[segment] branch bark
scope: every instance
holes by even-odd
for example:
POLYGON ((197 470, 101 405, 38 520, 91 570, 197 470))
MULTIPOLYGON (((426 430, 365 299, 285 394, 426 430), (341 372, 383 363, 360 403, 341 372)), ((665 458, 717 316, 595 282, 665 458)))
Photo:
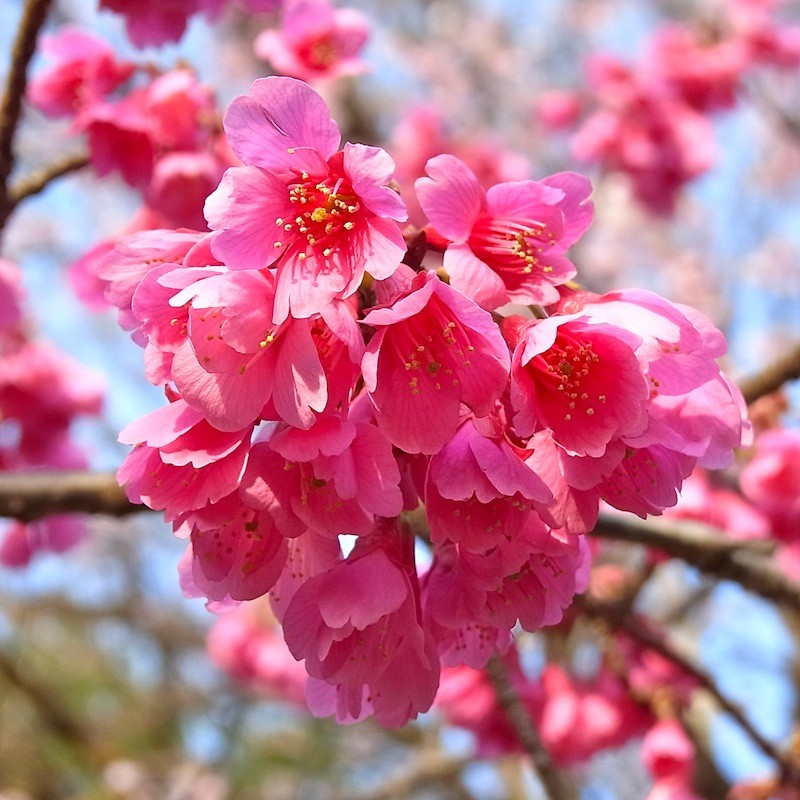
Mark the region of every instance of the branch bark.
POLYGON ((739 381, 739 387, 747 404, 751 404, 761 397, 777 390, 785 383, 789 381, 800 379, 800 343, 794 345, 782 356, 759 373, 739 381))
POLYGON ((42 191, 52 182, 60 177, 83 168, 89 164, 89 156, 85 153, 77 153, 65 156, 52 164, 36 170, 13 185, 10 189, 8 195, 8 211, 10 214, 20 202, 42 191))
POLYGON ((714 529, 694 523, 684 522, 678 524, 657 520, 642 521, 637 518, 613 514, 602 514, 591 536, 620 540, 658 549, 678 558, 710 575, 734 581, 761 597, 800 611, 800 584, 790 580, 769 563, 765 558, 773 544, 769 542, 744 542, 725 539, 721 533, 713 534, 714 529))
POLYGON ((499 703, 517 734, 524 749, 531 759, 533 768, 541 783, 547 800, 577 800, 577 795, 574 786, 570 785, 563 774, 556 770, 548 753, 541 741, 530 717, 510 679, 505 664, 496 653, 488 662, 486 672, 492 684, 499 703))
POLYGON ((9 205, 9 188, 8 183, 14 164, 13 143, 21 112, 23 99, 27 85, 27 72, 30 61, 35 51, 38 34, 46 18, 53 0, 27 0, 23 12, 11 54, 11 61, 0 111, 0 229, 4 224, 10 212, 9 205))
POLYGON ((0 473, 0 517, 9 517, 28 522, 55 514, 78 512, 122 516, 148 509, 142 506, 131 503, 119 486, 113 473, 63 472, 38 471, 34 472, 12 472, 0 473))
POLYGON ((624 609, 612 604, 595 602, 585 597, 580 597, 575 600, 583 612, 588 616, 601 619, 614 628, 625 632, 641 644, 667 659, 693 678, 712 695, 720 707, 734 719, 757 747, 779 766, 783 785, 800 786, 800 766, 756 730, 746 716, 740 706, 723 694, 710 674, 688 656, 682 653, 669 641, 650 632, 624 609))

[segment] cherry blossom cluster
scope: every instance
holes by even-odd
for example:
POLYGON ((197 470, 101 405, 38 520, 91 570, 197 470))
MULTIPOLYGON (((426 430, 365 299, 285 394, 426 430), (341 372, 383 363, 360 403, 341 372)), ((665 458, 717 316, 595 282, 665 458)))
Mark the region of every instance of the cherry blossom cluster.
MULTIPOLYGON (((0 472, 41 470, 81 469, 87 466, 87 456, 72 437, 72 422, 84 415, 99 414, 103 396, 103 386, 99 376, 77 363, 51 344, 36 338, 25 312, 25 297, 20 269, 9 261, 0 260, 0 472)), ((17 568, 25 566, 38 551, 63 552, 84 537, 84 524, 77 514, 61 514, 28 524, 18 521, 4 523, 0 529, 0 565, 17 568)))
POLYGON ((271 64, 277 74, 301 79, 310 82, 331 81, 342 77, 356 75, 366 71, 366 65, 359 57, 369 37, 370 29, 368 20, 354 8, 333 8, 328 0, 282 0, 279 27, 267 28, 254 40, 255 55, 271 64))
MULTIPOLYGON (((619 747, 644 736, 642 758, 655 783, 649 798, 671 796, 680 789, 690 799, 694 750, 675 714, 688 710, 699 681, 656 652, 641 645, 623 633, 617 633, 609 643, 615 658, 604 658, 596 672, 579 677, 563 667, 549 662, 538 676, 527 675, 516 647, 510 647, 502 657, 508 677, 521 703, 532 719, 542 743, 556 767, 567 768, 586 763, 602 751, 619 747)), ((245 604, 218 617, 208 637, 208 654, 214 663, 243 686, 263 696, 304 707, 306 675, 301 664, 292 659, 276 629, 276 622, 267 605, 260 601, 245 604)), ((525 751, 521 741, 498 701, 497 692, 486 672, 463 665, 443 668, 434 708, 448 724, 466 729, 475 735, 477 756, 489 759, 525 751)), ((558 626, 566 634, 572 622, 567 618, 558 626)), ((613 578, 595 576, 592 581, 613 582, 613 578)), ((601 573, 611 570, 608 564, 594 570, 601 573)), ((664 633, 647 623, 654 636, 664 633)))
MULTIPOLYGON (((369 36, 369 25, 361 13, 351 8, 334 9, 329 0, 236 0, 235 5, 252 14, 281 12, 277 26, 270 25, 257 38, 254 44, 255 54, 272 65, 277 73, 309 81, 330 80, 363 72, 366 68, 359 56, 369 36)), ((185 33, 189 19, 201 13, 210 21, 214 22, 231 2, 225 0, 100 0, 100 7, 124 16, 127 34, 132 43, 140 48, 179 41, 185 33)))
POLYGON ((499 141, 472 134, 466 139, 454 138, 448 130, 444 115, 433 105, 422 105, 410 109, 399 121, 392 132, 390 144, 393 159, 395 163, 395 177, 400 185, 401 196, 408 210, 409 223, 423 228, 428 220, 421 208, 414 189, 415 180, 426 175, 425 168, 428 160, 443 153, 455 154, 475 175, 481 185, 488 188, 497 183, 525 180, 529 177, 531 170, 529 160, 521 154, 507 149, 499 141))
POLYGON ((168 404, 126 427, 119 440, 134 446, 117 475, 132 500, 160 510, 189 546, 181 568, 184 590, 221 606, 268 595, 290 651, 308 672, 306 696, 312 712, 350 722, 372 714, 381 725, 397 727, 432 706, 443 666, 482 668, 495 650, 507 651, 516 624, 529 631, 557 623, 588 579, 589 555, 583 536, 596 522, 600 500, 645 517, 675 504, 682 481, 696 466, 725 467, 748 433, 741 396, 715 363, 725 350, 724 338, 701 313, 636 289, 599 296, 579 290, 568 251, 593 220, 588 180, 571 172, 482 188, 472 171, 452 154, 433 157, 414 189, 429 226, 405 230, 406 207, 392 183, 395 163, 383 149, 345 142, 321 97, 302 81, 277 76, 256 81, 248 95, 234 99, 224 118, 225 134, 241 165, 229 168, 204 206, 210 232, 154 230, 125 237, 101 259, 105 296, 144 351, 147 378, 165 388, 168 404), (355 537, 343 552, 341 535, 355 537), (418 568, 419 546, 428 554, 418 568))
POLYGON ((586 97, 560 90, 546 93, 540 100, 538 110, 541 121, 550 128, 569 127, 577 121, 585 107, 587 113, 571 142, 574 156, 628 176, 635 198, 656 214, 672 214, 682 186, 712 168, 716 153, 711 113, 733 108, 744 93, 746 76, 760 66, 795 70, 800 64, 800 28, 777 23, 774 15, 780 2, 757 0, 724 0, 712 25, 692 27, 675 22, 661 29, 648 43, 641 59, 631 66, 612 56, 598 53, 587 60, 586 73, 589 90, 586 97))
MULTIPOLYGON (((202 14, 211 21, 215 20, 229 4, 229 0, 148 0, 99 0, 100 9, 109 10, 125 17, 126 32, 131 42, 137 47, 158 46, 171 42, 178 42, 185 33, 189 20, 196 15, 202 14)), ((274 11, 281 6, 282 0, 235 0, 236 4, 246 11, 254 13, 274 11)))
MULTIPOLYGON (((756 437, 754 450, 738 477, 738 492, 720 482, 720 477, 701 469, 695 470, 684 483, 680 499, 676 506, 665 510, 665 515, 677 519, 697 520, 724 532, 732 538, 741 540, 768 539, 775 545, 777 566, 794 581, 800 579, 800 431, 794 428, 781 427, 779 419, 774 419, 756 437)), ((650 559, 656 561, 664 557, 651 552, 650 559)))
POLYGON ((225 169, 236 162, 220 132, 219 114, 212 90, 198 83, 191 69, 181 68, 161 73, 117 59, 110 45, 98 37, 74 27, 65 27, 43 40, 42 49, 50 65, 29 82, 28 100, 49 117, 70 119, 72 133, 86 135, 92 167, 100 177, 115 173, 140 192, 147 208, 140 227, 186 227, 206 229, 202 211, 205 198, 218 183, 225 169))

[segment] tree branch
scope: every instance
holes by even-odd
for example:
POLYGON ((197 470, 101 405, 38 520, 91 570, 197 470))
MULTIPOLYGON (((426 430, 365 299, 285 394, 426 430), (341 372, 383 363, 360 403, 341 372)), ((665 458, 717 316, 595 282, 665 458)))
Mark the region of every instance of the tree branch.
POLYGON ((524 749, 531 759, 533 768, 541 783, 547 800, 571 800, 577 797, 574 787, 570 785, 562 774, 555 768, 547 751, 541 741, 531 719, 509 677, 505 664, 496 653, 490 659, 486 667, 486 672, 493 686, 498 702, 515 730, 524 749))
POLYGON ((53 181, 60 177, 83 168, 89 164, 89 155, 84 153, 76 153, 65 156, 52 164, 36 170, 12 186, 8 194, 8 212, 10 213, 21 201, 42 191, 53 181))
POLYGON ((0 673, 9 683, 26 696, 37 711, 45 724, 58 737, 74 745, 87 746, 91 743, 88 733, 78 723, 59 703, 56 697, 52 696, 48 690, 31 680, 18 666, 15 660, 10 657, 4 652, 0 650, 0 673))
POLYGON ((739 381, 739 387, 747 404, 751 404, 761 397, 779 389, 783 384, 789 381, 800 379, 800 344, 794 344, 784 355, 757 374, 739 381))
POLYGON ((472 758, 456 758, 450 757, 443 753, 427 753, 423 750, 418 761, 405 770, 403 774, 389 780, 378 788, 370 792, 355 796, 353 800, 395 800, 409 796, 416 790, 432 784, 447 783, 457 780, 463 770, 472 763, 472 758))
POLYGON ((8 217, 9 190, 8 181, 14 164, 13 141, 21 113, 22 103, 27 84, 27 69, 36 47, 37 36, 47 16, 52 0, 27 0, 22 15, 11 55, 11 61, 0 111, 0 228, 8 217))
POLYGON ((38 471, 34 472, 10 472, 0 473, 0 517, 9 517, 28 522, 55 514, 79 512, 123 516, 147 509, 143 506, 133 504, 127 498, 124 491, 120 488, 113 473, 106 473, 38 471))
POLYGON ((722 709, 731 716, 759 749, 779 766, 783 783, 794 786, 800 786, 800 766, 764 737, 754 728, 739 705, 735 703, 722 693, 710 673, 687 656, 683 654, 669 641, 652 633, 624 609, 612 604, 598 603, 585 597, 578 597, 576 602, 584 613, 591 617, 602 619, 613 628, 624 631, 641 644, 657 653, 679 667, 682 671, 691 676, 706 690, 711 694, 722 709))
POLYGON ((691 522, 672 523, 662 520, 642 521, 635 517, 612 514, 602 514, 591 536, 620 540, 658 549, 682 560, 708 574, 737 582, 746 589, 767 599, 800 611, 800 584, 789 579, 766 561, 765 556, 773 545, 771 542, 750 541, 746 542, 722 538, 722 534, 713 535, 714 529, 691 522))

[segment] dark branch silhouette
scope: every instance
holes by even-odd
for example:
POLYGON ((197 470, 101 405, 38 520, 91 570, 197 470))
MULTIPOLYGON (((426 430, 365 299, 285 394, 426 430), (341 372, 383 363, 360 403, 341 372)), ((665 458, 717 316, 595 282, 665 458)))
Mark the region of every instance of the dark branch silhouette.
POLYGON ((13 143, 21 112, 23 99, 27 85, 27 73, 29 64, 35 51, 38 34, 44 23, 53 0, 28 0, 24 7, 11 55, 11 60, 0 111, 0 230, 4 225, 13 207, 10 203, 9 178, 14 166, 14 156, 13 143))

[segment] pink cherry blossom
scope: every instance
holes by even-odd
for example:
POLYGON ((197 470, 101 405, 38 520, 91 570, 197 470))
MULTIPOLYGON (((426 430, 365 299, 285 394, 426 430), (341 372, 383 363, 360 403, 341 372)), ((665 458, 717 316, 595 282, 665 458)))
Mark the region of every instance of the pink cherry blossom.
POLYGON ((582 100, 578 92, 562 89, 552 89, 541 93, 537 98, 534 109, 535 118, 542 124, 547 131, 557 131, 574 126, 581 112, 582 100))
POLYGON ((647 76, 636 72, 610 57, 599 56, 588 62, 589 81, 597 87, 600 108, 588 118, 574 136, 572 144, 573 153, 579 159, 598 162, 605 168, 622 172, 629 176, 635 197, 654 213, 664 215, 672 213, 680 190, 685 183, 709 170, 714 160, 713 132, 709 120, 681 100, 666 92, 647 76))
POLYGON ((626 450, 625 456, 611 473, 597 485, 597 491, 604 500, 616 508, 634 513, 643 518, 659 514, 666 508, 675 505, 683 481, 693 470, 696 460, 690 456, 660 445, 653 445, 648 447, 626 450))
POLYGON ((375 426, 361 421, 352 422, 326 416, 307 431, 280 426, 268 440, 254 444, 248 469, 242 480, 241 492, 246 503, 271 513, 284 536, 296 536, 308 529, 333 537, 346 533, 366 535, 372 531, 377 517, 394 517, 402 511, 402 496, 399 488, 400 474, 389 443, 375 426))
POLYGON ((219 232, 213 243, 214 252, 232 269, 256 269, 274 265, 277 271, 274 322, 282 322, 289 313, 298 318, 310 317, 335 298, 345 298, 357 291, 366 269, 376 280, 388 277, 399 265, 406 247, 398 224, 408 217, 400 197, 386 185, 395 167, 389 155, 379 148, 349 144, 339 151, 340 133, 321 97, 304 83, 290 78, 274 77, 255 81, 249 95, 234 99, 225 116, 225 129, 233 150, 246 166, 228 169, 218 189, 207 200, 205 212, 210 228, 219 232))
POLYGON ((647 431, 640 437, 631 438, 628 443, 634 447, 645 447, 656 442, 676 451, 695 458, 700 466, 712 469, 725 469, 733 463, 734 452, 737 448, 749 446, 752 440, 751 426, 746 419, 746 407, 740 391, 724 374, 720 374, 685 394, 677 395, 659 394, 651 400, 648 411, 650 420, 647 431))
POLYGON ((206 226, 203 210, 205 199, 217 186, 226 166, 213 157, 210 153, 199 152, 174 152, 166 155, 156 161, 145 197, 150 208, 161 216, 171 227, 204 230, 206 226))
POLYGON ((505 334, 515 349, 512 365, 511 400, 517 434, 531 438, 531 463, 550 488, 557 502, 548 511, 571 532, 586 532, 596 519, 598 498, 644 517, 676 504, 679 488, 696 464, 721 469, 731 464, 735 449, 748 443, 750 431, 741 394, 720 371, 715 359, 725 352, 724 338, 705 316, 687 307, 678 307, 651 293, 631 290, 599 296, 574 296, 562 305, 577 312, 533 322, 509 316, 503 324, 505 334), (619 372, 611 379, 612 363, 619 372), (595 424, 598 409, 602 420, 595 424))
POLYGON ((760 3, 740 0, 731 4, 731 20, 735 37, 745 47, 749 64, 755 65, 762 64, 785 69, 796 68, 800 61, 800 26, 788 24, 784 21, 778 21, 772 16, 776 6, 771 3, 760 3))
POLYGON ((562 253, 585 233, 592 220, 592 203, 587 201, 591 190, 588 180, 574 173, 561 173, 539 181, 523 181, 499 184, 484 192, 474 174, 461 160, 449 155, 440 155, 427 162, 426 171, 429 177, 416 180, 415 187, 420 205, 438 232, 451 242, 445 251, 444 262, 452 286, 490 311, 509 302, 547 304, 555 302, 559 296, 555 288, 575 276, 575 267, 562 253))
POLYGON ((519 435, 528 436, 543 427, 550 429, 556 442, 573 455, 602 456, 612 439, 643 434, 647 426, 646 406, 650 391, 636 352, 642 339, 624 328, 596 322, 589 316, 569 315, 551 317, 530 325, 516 347, 512 367, 511 400, 516 412, 514 424, 519 435))
POLYGON ((106 282, 100 278, 98 272, 105 257, 114 249, 115 243, 109 239, 98 243, 69 265, 67 275, 70 287, 79 299, 92 311, 103 311, 109 308, 110 304, 105 299, 106 282))
POLYGON ((525 630, 534 631, 545 625, 557 624, 576 593, 585 590, 589 572, 588 549, 583 539, 553 532, 531 515, 514 541, 501 543, 483 555, 471 553, 448 543, 437 547, 434 563, 425 581, 424 610, 434 628, 449 628, 454 634, 447 636, 439 633, 440 652, 448 653, 447 664, 466 663, 474 667, 483 667, 497 644, 504 641, 496 632, 510 630, 518 620, 525 630))
POLYGON ((525 453, 519 453, 505 439, 502 425, 499 420, 486 417, 482 420, 468 419, 460 426, 453 439, 431 458, 426 482, 425 497, 426 514, 432 543, 451 541, 469 551, 479 553, 486 552, 502 541, 510 540, 520 531, 533 507, 540 509, 552 499, 550 491, 523 458, 525 453))
MULTIPOLYGON (((697 677, 685 671, 678 665, 654 650, 647 648, 623 632, 617 632, 613 638, 619 655, 624 659, 626 678, 632 689, 647 696, 655 692, 665 694, 665 690, 669 692, 669 696, 682 707, 688 707, 694 692, 702 687, 697 677)), ((665 635, 664 629, 648 618, 641 617, 636 620, 640 627, 648 631, 657 639, 663 639, 665 635)))
POLYGON ((176 352, 172 367, 172 378, 183 397, 192 405, 202 410, 208 420, 221 430, 236 430, 259 417, 268 402, 280 418, 298 427, 309 428, 316 419, 315 412, 323 412, 328 401, 327 380, 314 339, 314 324, 311 320, 289 318, 279 325, 272 323, 276 289, 273 275, 267 271, 243 270, 234 272, 223 271, 211 276, 198 275, 199 280, 186 286, 183 271, 162 277, 160 283, 182 288, 169 301, 176 310, 188 305, 188 335, 176 352))
MULTIPOLYGON (((10 262, 0 259, 0 472, 29 471, 40 469, 86 469, 88 462, 86 453, 72 437, 72 424, 77 417, 99 414, 102 405, 104 385, 99 375, 81 365, 47 342, 31 338, 32 328, 24 307, 25 296, 20 269, 10 262)), ((62 552, 74 546, 86 536, 84 520, 77 514, 56 514, 31 522, 11 521, 0 526, 0 565, 13 568, 24 568, 40 552, 62 552)))
POLYGON ((121 485, 126 483, 126 492, 132 501, 146 504, 150 508, 163 509, 167 520, 172 521, 185 512, 202 508, 227 496, 237 489, 247 461, 252 426, 230 432, 217 430, 204 419, 202 413, 189 406, 184 400, 177 400, 128 425, 120 434, 120 442, 137 445, 120 466, 117 477, 121 485))
POLYGON ((747 52, 741 41, 729 37, 713 43, 701 43, 691 29, 677 25, 669 25, 658 30, 649 45, 649 52, 646 57, 646 68, 651 69, 657 80, 662 81, 692 107, 703 113, 733 107, 747 63, 747 52))
POLYGON ((507 348, 489 314, 429 272, 416 276, 410 291, 389 307, 372 309, 362 321, 378 329, 368 345, 362 365, 365 387, 375 408, 378 425, 395 445, 410 453, 436 453, 454 434, 458 425, 460 405, 465 405, 478 416, 484 416, 492 411, 507 382, 509 360, 507 348))
POLYGON ((120 238, 96 268, 97 279, 106 284, 105 301, 119 309, 121 327, 135 331, 132 335, 135 340, 144 345, 144 338, 139 331, 143 322, 132 312, 134 294, 148 272, 163 264, 183 265, 193 249, 199 244, 202 234, 193 231, 147 230, 120 238))
POLYGON ((92 164, 97 173, 102 176, 118 170, 126 182, 135 188, 145 191, 152 177, 156 159, 174 151, 194 151, 200 148, 211 149, 213 144, 213 94, 208 87, 199 84, 193 72, 187 69, 175 69, 160 75, 147 86, 136 89, 117 102, 96 102, 85 108, 76 120, 75 127, 87 133, 92 164))
MULTIPOLYGON (((75 361, 52 345, 42 341, 23 341, 2 355, 2 368, 0 372, 0 410, 3 418, 16 418, 22 422, 21 437, 18 446, 23 455, 34 463, 49 463, 42 458, 46 452, 58 453, 61 443, 57 434, 66 430, 74 417, 81 415, 98 415, 102 406, 105 382, 99 374, 75 361)), ((83 466, 76 464, 64 464, 61 466, 83 466)))
POLYGON ((324 536, 308 529, 301 535, 287 539, 287 558, 283 571, 269 593, 270 607, 278 620, 282 622, 288 608, 296 592, 306 581, 315 576, 327 572, 343 559, 338 538, 324 536))
MULTIPOLYGON (((477 755, 482 758, 492 758, 512 753, 523 753, 523 747, 505 712, 498 703, 496 691, 485 671, 462 666, 442 668, 441 680, 434 707, 443 714, 449 723, 473 732, 477 738, 477 755)), ((535 720, 540 716, 543 697, 541 686, 538 681, 527 678, 520 667, 517 649, 511 648, 503 658, 511 681, 524 706, 535 720)))
POLYGON ((86 529, 82 516, 75 514, 51 515, 50 517, 30 523, 13 522, 4 530, 0 531, 0 565, 17 569, 27 566, 37 553, 48 552, 61 553, 75 546, 86 537, 86 529))
POLYGON ((732 490, 713 484, 707 472, 697 468, 684 482, 679 500, 676 506, 665 511, 665 515, 677 519, 689 519, 701 521, 722 530, 735 539, 761 539, 770 537, 771 527, 768 517, 756 507, 732 490))
POLYGON ((579 458, 572 457, 554 441, 552 434, 548 429, 536 433, 528 442, 528 447, 533 451, 527 460, 528 464, 543 480, 553 494, 554 502, 547 509, 558 527, 571 534, 582 534, 591 531, 597 520, 599 512, 599 494, 596 488, 598 483, 609 474, 624 456, 625 449, 617 443, 610 445, 603 456, 597 459, 587 456, 579 458))
POLYGON ((178 41, 184 34, 189 18, 198 12, 204 12, 212 16, 220 9, 225 0, 100 0, 100 9, 104 8, 125 16, 127 34, 132 43, 141 49, 147 46, 160 46, 166 43, 178 41))
POLYGON ((308 579, 296 592, 283 618, 286 642, 295 658, 304 659, 310 677, 308 698, 312 713, 319 716, 334 713, 339 721, 355 721, 371 713, 379 724, 389 727, 399 727, 429 708, 433 701, 439 681, 439 666, 434 640, 422 625, 418 609, 418 588, 413 565, 412 540, 408 532, 397 528, 395 522, 387 521, 380 524, 373 535, 359 540, 349 557, 326 572, 308 579))
POLYGON ((630 739, 640 735, 651 726, 652 718, 650 711, 632 700, 624 685, 607 667, 603 667, 594 679, 580 680, 572 677, 555 664, 547 664, 542 676, 545 698, 539 724, 539 731, 542 741, 556 764, 567 766, 585 761, 601 750, 621 745, 630 739))
POLYGON ((0 258, 0 333, 4 329, 18 324, 22 318, 23 312, 22 308, 25 295, 22 284, 22 275, 20 270, 14 263, 0 258))
POLYGON ((492 622, 480 619, 482 613, 480 606, 484 598, 483 583, 470 570, 474 563, 461 561, 457 546, 448 543, 437 546, 433 564, 422 580, 422 604, 426 626, 434 633, 442 664, 452 667, 465 665, 475 669, 483 669, 494 652, 507 652, 512 642, 510 629, 495 626, 492 622))
POLYGON ((41 47, 44 54, 54 64, 33 78, 28 85, 28 96, 32 104, 50 117, 70 116, 102 100, 130 77, 136 68, 133 63, 116 59, 113 49, 108 43, 78 28, 66 26, 62 28, 55 34, 43 38, 41 47))
POLYGON ((401 194, 409 210, 409 220, 418 227, 424 227, 426 219, 412 186, 416 179, 424 176, 426 163, 433 157, 446 153, 451 153, 464 162, 486 188, 503 181, 522 181, 529 177, 530 163, 526 157, 507 148, 502 142, 485 135, 479 135, 470 130, 470 138, 456 139, 447 128, 445 119, 437 108, 427 105, 413 107, 405 113, 396 126, 391 137, 391 152, 396 163, 396 177, 401 185, 401 194))
POLYGON ((270 63, 277 73, 311 82, 322 79, 333 79, 362 72, 366 68, 359 56, 369 37, 369 25, 362 13, 350 8, 334 9, 328 0, 285 0, 282 9, 281 26, 278 30, 267 29, 260 34, 253 45, 256 55, 270 63))
POLYGON ((136 90, 118 102, 97 102, 83 111, 77 121, 77 127, 87 134, 91 164, 97 174, 102 177, 117 170, 130 186, 140 189, 145 188, 151 177, 155 150, 150 133, 150 123, 147 115, 145 91, 136 90))
POLYGON ((642 756, 644 764, 656 779, 678 775, 690 780, 694 757, 694 747, 681 725, 674 719, 665 719, 659 721, 647 734, 644 739, 642 756))
POLYGON ((191 537, 192 577, 195 587, 207 598, 217 601, 234 601, 251 600, 266 595, 273 587, 284 569, 288 553, 288 544, 269 515, 244 506, 235 492, 186 516, 179 526, 176 522, 176 534, 191 537))
POLYGON ((243 603, 231 611, 218 617, 207 638, 207 651, 212 663, 235 679, 260 694, 305 708, 305 688, 307 675, 301 664, 292 657, 267 608, 257 603, 243 603))
POLYGON ((643 762, 655 779, 654 785, 646 800, 699 800, 699 796, 693 791, 691 784, 695 750, 694 746, 681 725, 674 719, 661 719, 644 737, 642 754, 643 762))
POLYGON ((743 471, 740 478, 741 487, 745 497, 767 516, 771 524, 773 534, 780 539, 792 543, 800 539, 800 431, 793 429, 776 429, 764 433, 757 438, 755 455, 743 471))

